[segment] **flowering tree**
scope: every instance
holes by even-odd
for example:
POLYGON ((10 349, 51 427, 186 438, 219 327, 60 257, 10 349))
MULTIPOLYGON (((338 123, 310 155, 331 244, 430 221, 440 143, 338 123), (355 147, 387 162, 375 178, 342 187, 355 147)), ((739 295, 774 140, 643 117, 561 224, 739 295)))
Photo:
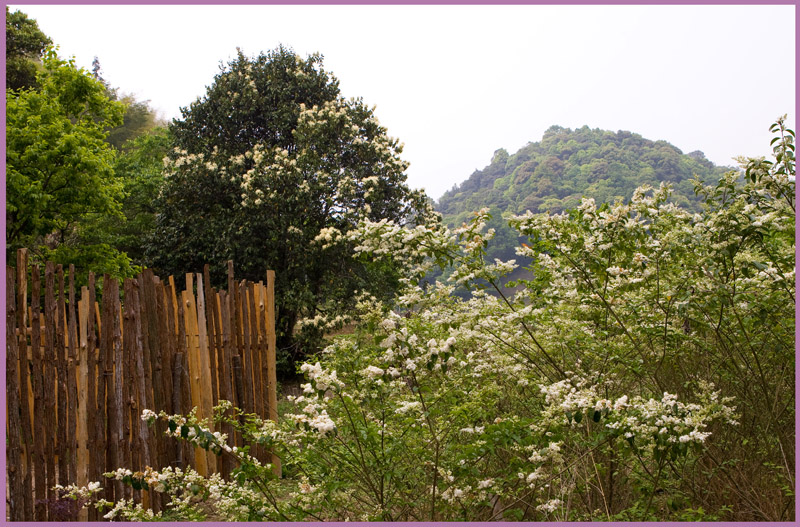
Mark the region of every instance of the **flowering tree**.
MULTIPOLYGON (((241 53, 216 76, 205 97, 183 110, 183 119, 173 122, 174 148, 165 161, 166 182, 160 195, 156 229, 149 248, 154 266, 168 272, 201 268, 205 262, 236 261, 238 275, 254 280, 263 279, 264 269, 275 269, 277 281, 279 347, 289 347, 296 320, 346 312, 349 300, 364 290, 389 297, 396 286, 397 275, 391 264, 377 267, 353 258, 350 246, 327 243, 354 228, 360 219, 388 219, 401 224, 425 224, 435 219, 423 192, 410 190, 405 184, 407 162, 401 161, 402 144, 388 136, 370 109, 361 100, 340 98, 337 80, 322 69, 322 57, 315 55, 302 59, 283 47, 251 59, 241 53)), ((314 323, 304 327, 313 333, 314 323)))
POLYGON ((249 416, 242 422, 227 417, 230 403, 221 404, 216 416, 240 430, 247 443, 266 445, 281 456, 287 479, 278 480, 243 448, 234 448, 193 416, 143 414, 145 421, 167 420, 170 433, 239 462, 229 481, 174 469, 137 473, 121 470, 107 476, 168 493, 172 502, 159 517, 128 502, 117 503, 106 516, 127 519, 203 519, 208 511, 226 520, 550 520, 784 520, 793 516, 794 445, 794 134, 779 120, 775 162, 742 159, 747 179, 733 172, 713 186, 696 185, 706 204, 702 213, 689 213, 669 202, 669 187, 639 189, 630 202, 598 206, 588 198, 574 211, 556 215, 520 215, 511 223, 529 239, 517 252, 534 260, 534 276, 511 296, 499 286, 500 278, 514 269, 515 262, 483 261, 492 230, 486 231, 487 210, 459 229, 402 227, 389 221, 362 221, 357 230, 323 239, 326 244, 359 242, 355 250, 379 262, 389 257, 407 271, 403 287, 392 305, 363 295, 356 307, 360 325, 354 334, 337 340, 314 362, 302 366, 308 381, 279 424, 249 416), (418 280, 434 262, 452 267, 451 282, 496 286, 496 296, 477 289, 468 301, 453 296, 454 283, 437 283, 423 289, 418 280))

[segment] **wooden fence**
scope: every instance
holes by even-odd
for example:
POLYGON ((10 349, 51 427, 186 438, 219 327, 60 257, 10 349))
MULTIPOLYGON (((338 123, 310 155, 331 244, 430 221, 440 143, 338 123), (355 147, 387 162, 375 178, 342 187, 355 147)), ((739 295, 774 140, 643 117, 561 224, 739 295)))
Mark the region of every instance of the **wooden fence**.
MULTIPOLYGON (((102 278, 102 302, 96 302, 96 277, 90 272, 87 285, 77 295, 73 265, 66 274, 62 266, 47 262, 42 272, 39 265, 28 265, 26 249, 18 251, 16 268, 8 266, 6 284, 7 471, 9 519, 16 521, 102 520, 94 509, 78 513, 72 501, 59 500, 53 486, 101 481, 107 501, 132 498, 157 511, 162 508, 161 496, 156 492, 137 491, 101 476, 122 466, 137 472, 148 466, 159 469, 169 466, 192 467, 204 476, 218 471, 227 477, 236 462, 229 454, 217 455, 165 436, 166 423, 159 422, 152 428, 139 418, 144 409, 186 414, 195 406, 199 417, 210 418, 218 400, 229 400, 245 412, 276 420, 274 271, 266 271, 265 282, 234 281, 232 262, 228 262, 228 289, 218 291, 210 286, 208 264, 202 273, 186 273, 184 290, 179 291, 172 276, 162 281, 149 270, 121 284, 107 275, 102 278)), ((251 454, 273 465, 280 475, 280 460, 273 454, 257 447, 251 454)), ((241 445, 241 438, 224 424, 220 432, 228 434, 230 443, 241 445)))

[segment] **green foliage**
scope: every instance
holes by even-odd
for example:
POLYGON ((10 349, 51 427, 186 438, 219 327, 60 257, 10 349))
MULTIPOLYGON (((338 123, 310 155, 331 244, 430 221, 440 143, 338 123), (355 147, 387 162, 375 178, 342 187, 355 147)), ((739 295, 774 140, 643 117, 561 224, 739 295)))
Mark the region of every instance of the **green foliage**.
POLYGON ((155 128, 127 142, 117 158, 114 167, 115 175, 122 185, 124 196, 121 203, 121 212, 124 217, 123 221, 113 217, 109 217, 102 229, 113 237, 115 247, 126 254, 134 262, 141 264, 145 263, 145 244, 148 234, 154 231, 157 211, 156 202, 160 186, 163 182, 163 161, 170 147, 170 135, 167 128, 155 128))
POLYGON ((638 188, 629 201, 598 205, 590 198, 563 214, 523 214, 510 221, 529 241, 517 250, 533 260, 534 275, 513 298, 503 294, 500 279, 516 267, 508 262, 487 263, 489 210, 483 208, 470 223, 452 231, 442 226, 401 227, 389 221, 363 221, 343 239, 361 241, 355 252, 378 262, 392 258, 405 269, 404 287, 391 305, 367 298, 358 303, 355 333, 337 339, 320 354, 317 362, 300 367, 308 381, 277 423, 242 414, 221 401, 214 420, 232 425, 244 438, 244 447, 228 446, 226 437, 196 418, 143 412, 146 421, 168 420, 167 433, 223 456, 232 456, 239 465, 228 480, 172 468, 134 473, 122 468, 106 476, 168 495, 166 507, 158 516, 121 500, 108 516, 125 519, 223 519, 229 521, 787 521, 794 517, 794 390, 795 258, 794 165, 785 162, 793 134, 778 122, 782 143, 775 161, 743 160, 758 176, 744 181, 733 171, 709 186, 695 182, 703 207, 697 214, 669 201, 670 185, 638 188), (432 261, 453 268, 450 281, 472 287, 488 283, 502 292, 496 297, 478 291, 468 300, 453 296, 454 285, 439 283, 423 288, 418 281, 432 261), (281 457, 287 480, 276 479, 271 468, 248 455, 253 444, 263 445, 281 457))
POLYGON ((129 261, 117 251, 109 240, 100 239, 85 244, 84 234, 91 233, 99 219, 119 216, 123 187, 113 173, 114 152, 105 141, 106 129, 121 123, 123 106, 108 99, 103 85, 84 71, 76 68, 73 62, 59 59, 54 50, 44 54, 44 68, 37 78, 37 89, 7 91, 6 213, 7 223, 6 239, 8 255, 20 247, 28 247, 43 258, 51 258, 58 262, 87 266, 98 272, 107 271, 119 276, 130 272, 129 261))
POLYGON ((116 95, 116 90, 112 90, 110 96, 111 100, 118 100, 126 106, 122 125, 109 131, 107 141, 118 150, 124 150, 141 147, 132 143, 137 138, 152 132, 158 128, 166 125, 158 117, 156 112, 150 106, 148 101, 139 101, 131 94, 116 95))
MULTIPOLYGON (((575 130, 554 126, 547 130, 540 142, 530 143, 511 156, 503 149, 496 151, 490 164, 482 170, 474 172, 469 179, 445 193, 438 201, 436 209, 443 214, 445 223, 455 227, 470 217, 473 212, 487 206, 492 208, 494 221, 498 221, 502 214, 520 214, 526 211, 558 213, 577 206, 583 196, 594 198, 597 203, 612 203, 617 199, 629 199, 636 187, 647 184, 657 186, 662 182, 670 183, 673 189, 672 200, 676 203, 699 211, 700 205, 694 194, 692 178, 708 179, 720 177, 726 169, 715 167, 699 150, 685 155, 665 141, 651 141, 629 132, 613 132, 585 127, 575 130)), ((498 222, 497 235, 488 250, 492 258, 508 259, 507 241, 517 236, 505 222, 498 222)))
POLYGON ((37 70, 41 65, 41 58, 46 48, 52 44, 52 40, 40 30, 36 21, 28 18, 26 14, 20 11, 10 12, 7 5, 6 10, 6 88, 17 90, 35 87, 37 70))
POLYGON ((237 276, 263 281, 266 269, 275 269, 279 348, 302 355, 301 344, 312 350, 321 332, 308 324, 303 335, 292 335, 299 317, 345 312, 362 290, 376 291, 388 298, 396 287, 397 275, 390 265, 378 266, 351 258, 352 247, 326 244, 326 238, 350 231, 361 218, 424 222, 433 218, 423 194, 410 191, 405 184, 405 163, 398 158, 403 146, 388 136, 371 111, 359 99, 341 100, 337 80, 322 68, 322 57, 315 55, 302 59, 284 47, 250 59, 242 54, 221 69, 203 98, 182 110, 183 118, 170 125, 173 137, 164 186, 157 202, 156 230, 150 242, 148 255, 154 267, 166 273, 201 269, 204 263, 214 264, 213 279, 218 283, 224 282, 224 261, 231 259, 236 263, 237 276))
POLYGON ((37 258, 77 265, 79 284, 89 270, 119 277, 130 276, 138 269, 130 261, 143 262, 143 236, 154 228, 153 204, 158 188, 167 139, 163 131, 137 141, 132 140, 153 129, 158 121, 147 102, 136 101, 132 96, 119 97, 100 76, 100 64, 96 59, 92 74, 76 68, 73 61, 60 60, 53 50, 43 52, 51 40, 40 32, 35 21, 18 12, 9 14, 7 9, 7 37, 8 85, 7 100, 7 245, 9 253, 19 247, 29 247, 37 258), (115 155, 114 149, 124 151, 122 156, 115 155))

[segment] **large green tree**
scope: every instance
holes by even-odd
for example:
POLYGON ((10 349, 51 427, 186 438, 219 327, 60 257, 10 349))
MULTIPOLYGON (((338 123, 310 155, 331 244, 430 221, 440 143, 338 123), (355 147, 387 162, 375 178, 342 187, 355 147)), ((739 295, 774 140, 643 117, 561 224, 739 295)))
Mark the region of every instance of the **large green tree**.
POLYGON ((83 266, 91 265, 95 271, 126 274, 130 261, 106 240, 87 245, 76 241, 101 217, 119 215, 123 187, 113 173, 114 151, 106 141, 106 130, 120 124, 124 109, 123 105, 109 100, 105 93, 105 87, 84 70, 76 68, 73 61, 61 60, 52 49, 43 56, 43 70, 37 76, 36 89, 7 90, 6 141, 6 182, 7 186, 6 229, 7 250, 12 251, 20 247, 28 247, 46 257, 83 266))
POLYGON ((183 118, 173 122, 174 145, 166 163, 165 182, 159 198, 156 230, 150 244, 151 263, 159 270, 172 273, 201 269, 206 262, 216 266, 214 279, 222 283, 225 260, 235 260, 238 276, 260 281, 268 268, 277 271, 278 341, 285 358, 304 353, 294 329, 299 318, 329 315, 352 304, 362 291, 387 296, 395 289, 399 275, 388 265, 378 266, 352 258, 352 246, 329 242, 352 230, 360 219, 423 223, 435 219, 425 195, 405 186, 407 164, 399 158, 403 146, 388 136, 370 109, 359 99, 341 99, 337 79, 323 69, 322 56, 312 55, 303 60, 287 47, 249 58, 241 54, 222 68, 203 97, 182 110, 183 118))
POLYGON ((36 21, 27 17, 25 13, 18 11, 11 13, 6 6, 6 87, 12 89, 18 89, 31 87, 35 84, 37 70, 41 63, 41 57, 47 46, 52 45, 51 39, 40 30, 36 21))

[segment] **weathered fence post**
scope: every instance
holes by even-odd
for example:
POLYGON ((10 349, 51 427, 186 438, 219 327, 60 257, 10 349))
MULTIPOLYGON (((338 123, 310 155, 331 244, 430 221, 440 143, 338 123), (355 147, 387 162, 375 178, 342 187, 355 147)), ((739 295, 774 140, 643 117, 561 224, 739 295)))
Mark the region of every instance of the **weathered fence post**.
MULTIPOLYGON (((78 393, 76 433, 77 451, 77 485, 86 486, 89 481, 89 474, 90 468, 89 464, 88 425, 89 416, 94 413, 93 409, 88 409, 89 393, 89 358, 90 354, 88 343, 90 308, 87 286, 82 286, 81 291, 81 298, 78 302, 78 335, 79 343, 77 363, 77 389, 78 393)), ((83 509, 79 516, 79 521, 89 521, 89 509, 83 509)), ((90 350, 92 355, 94 350, 90 350)))
MULTIPOLYGON (((141 449, 137 442, 138 434, 133 431, 138 430, 135 399, 136 391, 136 384, 133 363, 136 351, 136 321, 135 304, 133 300, 133 285, 136 281, 126 278, 123 282, 124 306, 122 318, 122 345, 124 376, 123 391, 122 395, 124 412, 123 417, 124 454, 123 459, 124 466, 135 471, 140 468, 140 459, 141 449)), ((126 488, 126 498, 131 496, 140 503, 141 495, 140 491, 134 490, 130 495, 126 488)))
MULTIPOLYGON (((251 370, 248 371, 251 375, 253 390, 253 411, 262 418, 265 418, 264 406, 264 397, 261 380, 261 344, 259 341, 258 320, 255 297, 256 287, 253 282, 249 282, 247 288, 247 301, 249 317, 250 318, 248 326, 250 331, 250 354, 251 370)), ((254 454, 259 460, 263 461, 264 455, 264 451, 261 445, 255 445, 255 450, 254 454)))
MULTIPOLYGON (((188 362, 188 337, 186 329, 186 310, 184 309, 183 294, 181 295, 181 299, 177 300, 175 290, 172 297, 176 299, 177 312, 178 334, 178 345, 174 357, 175 363, 180 362, 181 366, 180 375, 177 380, 179 382, 173 384, 173 390, 181 392, 178 406, 175 406, 174 411, 177 414, 187 414, 192 409, 192 397, 190 385, 188 362)), ((194 455, 194 449, 190 443, 185 441, 180 441, 179 446, 183 451, 183 462, 185 467, 196 468, 196 463, 194 455)))
MULTIPOLYGON (((77 483, 77 452, 78 448, 77 427, 77 405, 78 393, 76 373, 78 358, 78 344, 75 291, 75 270, 74 265, 70 264, 69 269, 69 281, 68 332, 68 352, 66 365, 67 371, 66 383, 68 404, 67 409, 67 444, 69 456, 68 461, 68 483, 72 484, 77 483)), ((77 514, 70 519, 77 521, 77 514)))
MULTIPOLYGON (((200 418, 212 419, 214 406, 212 385, 216 388, 214 379, 215 369, 211 364, 209 352, 211 337, 207 331, 205 292, 207 286, 203 283, 203 275, 197 272, 197 304, 191 308, 195 314, 192 319, 195 324, 198 337, 198 345, 196 362, 198 366, 200 401, 200 418)), ((205 452, 207 476, 216 472, 216 457, 210 452, 205 452)))
POLYGON ((203 274, 204 297, 206 328, 208 340, 209 365, 211 372, 211 382, 212 406, 217 406, 219 398, 218 390, 217 361, 217 350, 218 348, 216 339, 217 331, 213 314, 213 306, 216 302, 216 297, 211 286, 209 265, 205 263, 203 274))
MULTIPOLYGON (((136 444, 141 450, 139 459, 140 465, 138 469, 142 470, 148 466, 154 466, 151 451, 151 443, 147 423, 141 419, 142 411, 146 408, 151 409, 149 393, 145 372, 146 359, 144 349, 142 306, 139 292, 140 288, 140 280, 134 280, 131 285, 130 299, 126 295, 126 301, 131 303, 131 309, 134 315, 134 327, 132 333, 134 340, 132 347, 135 359, 133 378, 135 383, 137 408, 134 432, 137 436, 136 444)), ((146 499, 143 494, 142 499, 146 499)))
POLYGON ((25 520, 24 499, 24 478, 22 466, 20 432, 19 371, 18 341, 16 333, 16 323, 15 272, 13 267, 7 265, 6 290, 6 306, 7 310, 6 319, 6 368, 7 392, 10 396, 8 401, 7 446, 7 469, 10 488, 9 497, 9 508, 11 521, 21 521, 25 520))
MULTIPOLYGON (((174 355, 175 359, 172 374, 172 381, 174 386, 180 386, 182 374, 182 360, 183 355, 180 351, 174 355)), ((172 401, 171 401, 173 409, 182 407, 182 401, 181 399, 182 393, 180 389, 175 389, 172 393, 172 401)), ((170 463, 182 468, 183 468, 183 449, 179 446, 175 449, 174 456, 174 460, 170 463)))
POLYGON ((249 308, 247 298, 247 294, 248 290, 246 281, 242 281, 239 286, 239 301, 236 308, 241 312, 239 319, 241 321, 242 341, 242 346, 241 350, 243 374, 244 391, 242 409, 246 413, 254 413, 252 362, 252 349, 250 335, 250 329, 249 308))
POLYGON ((31 302, 32 306, 31 319, 31 345, 33 365, 34 416, 34 442, 35 500, 35 515, 36 521, 47 521, 48 510, 46 505, 47 491, 46 483, 47 479, 46 473, 44 420, 38 417, 46 414, 44 394, 44 378, 41 339, 40 297, 41 287, 39 265, 32 265, 32 285, 31 302))
MULTIPOLYGON (((274 291, 275 287, 275 272, 271 270, 267 270, 267 297, 266 301, 267 321, 267 383, 269 406, 269 418, 275 422, 278 420, 277 405, 277 383, 276 360, 276 344, 275 311, 274 291)), ((280 458, 273 452, 271 455, 274 474, 280 478, 282 472, 280 458)))
MULTIPOLYGON (((56 413, 54 392, 55 388, 55 339, 56 305, 54 297, 54 280, 55 266, 53 262, 47 262, 45 266, 45 347, 44 366, 45 370, 44 387, 44 400, 45 410, 44 415, 52 420, 56 413)), ((53 498, 53 487, 56 483, 55 476, 55 450, 54 437, 51 433, 46 438, 46 498, 49 503, 53 498)))
MULTIPOLYGON (((88 477, 89 481, 100 481, 103 467, 100 462, 102 450, 98 450, 97 445, 100 416, 103 415, 98 407, 99 403, 98 387, 101 381, 98 373, 103 369, 97 367, 100 362, 97 349, 101 337, 100 332, 101 330, 97 308, 95 276, 93 272, 89 272, 88 278, 87 325, 87 399, 87 423, 88 477)), ((88 521, 94 521, 98 520, 98 511, 91 507, 88 513, 88 521)))
POLYGON ((26 306, 27 288, 27 249, 18 249, 17 254, 16 283, 16 325, 18 333, 19 379, 19 387, 23 452, 24 488, 24 517, 28 519, 33 518, 33 495, 32 482, 33 442, 32 438, 29 396, 30 364, 27 351, 27 310, 26 306))
POLYGON ((67 414, 66 351, 66 315, 65 284, 63 266, 58 263, 56 270, 58 281, 57 319, 56 340, 55 350, 56 354, 57 382, 57 449, 58 464, 57 477, 57 483, 66 486, 68 482, 68 466, 67 431, 68 427, 67 414))
MULTIPOLYGON (((222 327, 222 341, 220 367, 220 399, 227 400, 235 404, 235 399, 232 386, 231 378, 232 360, 231 362, 232 352, 230 318, 228 308, 229 304, 228 300, 228 296, 225 291, 218 292, 218 310, 220 326, 222 327)), ((233 461, 230 456, 222 455, 222 476, 226 478, 234 467, 233 461)), ((233 427, 229 424, 224 424, 221 429, 228 437, 229 442, 234 442, 233 427)))

